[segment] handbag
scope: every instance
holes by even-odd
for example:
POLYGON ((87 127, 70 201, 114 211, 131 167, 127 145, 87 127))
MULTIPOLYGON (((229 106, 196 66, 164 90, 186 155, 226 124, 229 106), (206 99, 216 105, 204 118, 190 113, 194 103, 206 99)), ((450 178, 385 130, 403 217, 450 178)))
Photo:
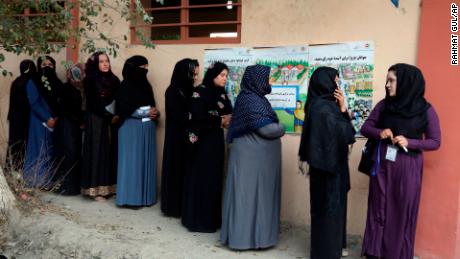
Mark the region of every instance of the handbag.
POLYGON ((358 171, 367 175, 370 176, 374 165, 374 162, 372 158, 375 149, 377 145, 377 141, 372 139, 368 139, 364 146, 362 150, 361 158, 358 167, 358 171))

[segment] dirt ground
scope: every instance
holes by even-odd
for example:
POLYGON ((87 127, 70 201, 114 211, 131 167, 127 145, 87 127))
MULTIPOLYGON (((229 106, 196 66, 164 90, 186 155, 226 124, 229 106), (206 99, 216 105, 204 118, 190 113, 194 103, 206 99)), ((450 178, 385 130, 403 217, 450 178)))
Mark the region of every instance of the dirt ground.
MULTIPOLYGON (((309 250, 308 229, 300 227, 296 227, 283 223, 280 232, 280 240, 277 246, 270 249, 253 251, 233 251, 219 244, 219 233, 206 234, 189 232, 180 224, 180 220, 162 216, 158 204, 151 207, 145 207, 137 210, 115 207, 113 198, 105 202, 96 202, 80 196, 68 197, 51 194, 44 194, 42 198, 45 202, 45 207, 27 216, 16 216, 8 226, 7 230, 2 232, 0 239, 5 241, 1 253, 9 258, 42 258, 46 259, 63 258, 191 258, 308 258, 309 250)), ((359 258, 359 252, 361 241, 359 237, 348 236, 349 243, 350 258, 359 258)))

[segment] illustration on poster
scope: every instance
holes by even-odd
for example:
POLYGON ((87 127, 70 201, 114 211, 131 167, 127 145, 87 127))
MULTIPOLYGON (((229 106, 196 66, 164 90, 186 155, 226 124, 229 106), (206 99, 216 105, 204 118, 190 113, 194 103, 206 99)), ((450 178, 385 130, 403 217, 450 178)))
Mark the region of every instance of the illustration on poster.
POLYGON ((230 69, 226 87, 230 100, 234 103, 240 90, 240 83, 245 69, 248 65, 259 64, 271 67, 271 76, 275 81, 272 86, 272 94, 267 96, 279 119, 285 125, 287 133, 301 133, 305 115, 303 110, 307 99, 308 85, 309 79, 314 70, 321 66, 328 66, 336 68, 340 75, 339 85, 344 91, 352 122, 359 135, 359 131, 372 109, 374 58, 374 42, 368 41, 364 42, 354 42, 312 46, 307 45, 266 48, 235 48, 211 50, 205 50, 205 68, 217 60, 226 63, 230 69))

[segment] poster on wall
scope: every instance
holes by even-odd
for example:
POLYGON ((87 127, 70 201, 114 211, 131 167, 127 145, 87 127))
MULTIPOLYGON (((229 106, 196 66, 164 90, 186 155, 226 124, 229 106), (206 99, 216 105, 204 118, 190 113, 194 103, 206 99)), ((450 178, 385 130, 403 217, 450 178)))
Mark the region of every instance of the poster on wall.
POLYGON ((324 66, 328 66, 336 68, 339 72, 340 76, 339 83, 345 94, 348 108, 351 113, 352 121, 353 125, 358 133, 360 129, 372 110, 374 59, 374 46, 373 42, 365 41, 367 42, 355 42, 335 44, 315 45, 309 47, 309 65, 310 63, 309 77, 317 67, 324 66))
POLYGON ((255 48, 253 52, 254 63, 271 67, 271 75, 275 80, 272 86, 272 93, 267 96, 280 121, 285 127, 287 133, 301 133, 304 119, 304 106, 306 99, 308 88, 308 70, 309 66, 308 57, 308 45, 302 46, 295 46, 264 48, 255 48))
POLYGON ((204 71, 213 63, 217 61, 226 63, 230 70, 226 88, 228 94, 233 104, 240 90, 240 83, 246 67, 255 64, 265 65, 271 67, 271 76, 275 78, 275 82, 272 86, 272 93, 266 96, 285 127, 287 133, 301 133, 304 117, 304 107, 307 97, 309 77, 318 66, 330 66, 338 69, 340 74, 340 86, 344 91, 349 109, 352 114, 353 124, 358 133, 364 121, 368 117, 372 107, 374 58, 374 44, 370 42, 352 42, 347 43, 318 45, 310 46, 304 45, 298 46, 252 48, 234 48, 205 50, 204 71))

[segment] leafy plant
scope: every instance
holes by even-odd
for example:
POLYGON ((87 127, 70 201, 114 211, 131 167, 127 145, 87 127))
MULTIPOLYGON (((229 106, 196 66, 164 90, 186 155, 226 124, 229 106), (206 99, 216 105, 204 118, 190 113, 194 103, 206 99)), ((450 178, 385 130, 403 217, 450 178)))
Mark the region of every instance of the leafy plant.
MULTIPOLYGON (((121 45, 128 45, 128 39, 126 35, 117 36, 109 35, 107 28, 115 26, 114 16, 116 15, 128 22, 133 23, 140 22, 148 24, 152 23, 153 19, 144 9, 140 0, 65 0, 61 1, 53 0, 0 0, 0 51, 33 56, 58 52, 65 47, 76 48, 77 41, 82 43, 80 51, 88 53, 103 50, 112 56, 116 57, 121 45), (77 7, 78 7, 78 26, 72 25, 77 7), (103 42, 104 48, 97 48, 97 42, 103 42)), ((149 38, 144 36, 141 32, 135 32, 138 38, 144 46, 150 48, 154 47, 149 38)), ((0 69, 3 75, 11 74, 0 65, 0 69)), ((5 60, 4 54, 0 52, 0 63, 5 60)))

